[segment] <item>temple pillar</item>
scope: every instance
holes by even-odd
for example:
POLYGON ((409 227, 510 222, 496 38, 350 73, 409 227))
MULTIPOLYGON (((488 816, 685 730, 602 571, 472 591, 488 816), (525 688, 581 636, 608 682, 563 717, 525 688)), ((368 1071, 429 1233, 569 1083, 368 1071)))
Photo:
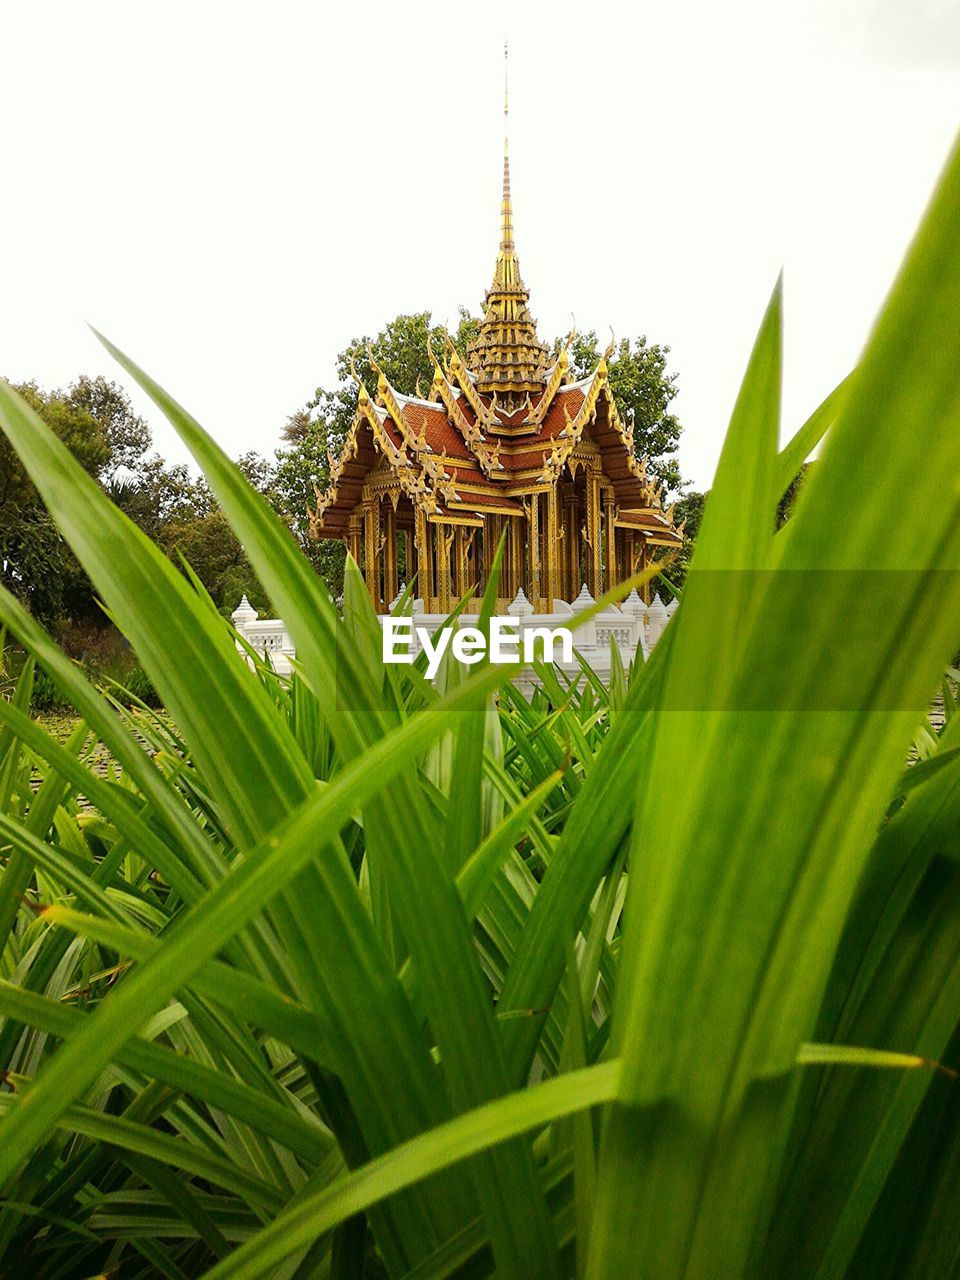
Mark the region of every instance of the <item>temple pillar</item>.
MULTIPOLYGON (((502 517, 495 514, 487 514, 485 518, 482 533, 482 571, 481 586, 485 588, 491 577, 502 525, 502 517)), ((502 594, 502 587, 498 585, 498 594, 502 594)))
MULTIPOLYGON (((631 575, 645 570, 648 566, 648 555, 646 541, 638 531, 630 530, 624 530, 625 560, 631 575)), ((649 603, 649 585, 647 584, 638 590, 641 597, 645 603, 649 603)))
POLYGON ((530 497, 528 516, 527 541, 529 549, 529 599, 535 610, 540 612, 542 595, 541 584, 541 548, 539 510, 540 495, 534 492, 530 497))
POLYGON ((417 506, 415 513, 414 541, 416 551, 418 574, 417 596, 423 599, 425 612, 433 612, 434 587, 432 567, 430 539, 430 527, 425 512, 417 506))
POLYGON ((563 597, 568 602, 572 602, 580 592, 580 530, 578 518, 578 503, 572 484, 564 498, 564 576, 563 597))
POLYGON ((506 559, 509 571, 506 595, 512 600, 524 585, 524 578, 525 548, 524 544, 525 522, 516 517, 509 517, 509 527, 506 551, 506 559))
POLYGON ((387 500, 383 512, 384 537, 383 542, 383 603, 388 608, 398 594, 399 585, 397 555, 397 542, 396 513, 391 500, 387 500))
POLYGON ((604 518, 605 574, 604 590, 609 591, 621 580, 618 570, 616 551, 615 509, 615 495, 612 486, 604 489, 603 496, 604 518))
POLYGON ((475 526, 464 530, 463 549, 463 562, 462 571, 464 584, 464 591, 473 590, 473 600, 477 600, 481 592, 479 580, 479 563, 476 549, 478 532, 480 532, 475 526))
POLYGON ((432 524, 436 554, 439 612, 448 613, 452 607, 451 584, 451 546, 453 539, 453 529, 448 530, 444 525, 432 524))
POLYGON ((549 489, 546 495, 546 523, 544 544, 544 578, 546 611, 553 612, 554 601, 560 594, 558 571, 559 567, 558 560, 560 548, 560 532, 558 526, 558 510, 557 491, 555 486, 549 489))
MULTIPOLYGON (((633 559, 635 565, 634 572, 643 572, 648 568, 649 562, 649 553, 646 540, 641 534, 635 540, 633 559)), ((644 588, 644 599, 646 600, 649 595, 649 583, 644 588)))
POLYGON ((504 536, 504 549, 501 564, 500 582, 498 594, 505 599, 512 600, 516 593, 514 565, 514 551, 515 541, 513 517, 503 517, 502 535, 504 536))
POLYGON ((462 526, 457 526, 454 532, 453 545, 453 595, 455 600, 460 601, 468 590, 467 573, 467 544, 466 529, 462 526))
POLYGON ((348 520, 347 547, 350 555, 359 567, 362 562, 362 524, 363 518, 360 511, 354 510, 350 515, 348 520))
POLYGON ((586 517, 588 552, 587 565, 587 587, 594 600, 599 599, 602 593, 601 503, 600 498, 600 470, 590 467, 587 472, 586 495, 586 517))
POLYGON ((379 500, 374 497, 363 502, 364 530, 364 575, 367 588, 372 603, 375 609, 379 609, 379 583, 380 513, 379 500))

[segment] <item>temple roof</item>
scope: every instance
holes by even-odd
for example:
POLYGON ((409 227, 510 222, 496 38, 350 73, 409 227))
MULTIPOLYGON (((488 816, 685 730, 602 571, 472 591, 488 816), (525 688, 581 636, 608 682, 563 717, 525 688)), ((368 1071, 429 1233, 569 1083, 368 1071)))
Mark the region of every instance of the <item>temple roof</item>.
POLYGON ((620 522, 639 531, 656 545, 677 545, 682 537, 662 505, 660 487, 647 475, 645 461, 636 458, 631 431, 621 418, 609 386, 606 353, 590 377, 567 383, 568 357, 564 349, 541 388, 512 416, 498 409, 499 396, 478 390, 455 351, 442 365, 434 356, 435 374, 428 397, 406 396, 394 389, 374 361, 379 380, 375 400, 361 383, 357 413, 339 459, 331 460, 330 485, 318 494, 312 522, 319 536, 342 537, 365 488, 373 479, 400 502, 406 499, 433 520, 457 520, 469 515, 522 514, 521 496, 573 477, 589 456, 599 457, 605 479, 612 488, 620 522))

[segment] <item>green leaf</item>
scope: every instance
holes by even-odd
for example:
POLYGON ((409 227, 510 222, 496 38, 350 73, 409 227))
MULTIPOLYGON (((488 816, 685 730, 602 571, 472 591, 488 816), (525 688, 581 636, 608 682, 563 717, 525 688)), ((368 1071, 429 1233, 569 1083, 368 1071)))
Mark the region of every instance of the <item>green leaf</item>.
POLYGON ((895 779, 931 689, 955 649, 960 508, 955 494, 892 540, 887 516, 904 473, 925 492, 960 467, 960 307, 960 269, 955 230, 960 212, 960 156, 954 156, 861 363, 855 385, 798 507, 787 543, 772 552, 770 581, 762 583, 734 650, 732 669, 717 672, 716 684, 731 694, 711 703, 708 667, 718 662, 715 648, 682 645, 690 595, 671 622, 673 663, 686 648, 690 684, 668 692, 639 796, 613 1048, 624 1057, 622 1096, 604 1132, 590 1277, 666 1276, 745 1275, 765 1229, 798 1087, 793 1067, 798 1045, 811 1036, 839 935, 895 779), (685 803, 668 804, 672 778, 684 777, 685 803), (620 1227, 625 1219, 638 1223, 628 1243, 620 1227))
POLYGON ((279 1216, 251 1242, 236 1250, 231 1256, 208 1273, 208 1280, 258 1280, 273 1266, 318 1235, 396 1191, 498 1143, 572 1113, 609 1100, 616 1091, 619 1063, 612 1061, 569 1074, 497 1100, 466 1113, 353 1172, 279 1216))
MULTIPOLYGON (((384 780, 383 794, 363 817, 373 881, 383 874, 389 886, 390 906, 412 955, 442 1060, 444 1078, 454 1109, 475 1105, 509 1088, 509 1076, 459 894, 437 851, 437 830, 417 788, 399 785, 391 789, 384 780)), ((324 589, 296 549, 287 532, 200 426, 135 364, 104 340, 110 351, 160 406, 200 463, 259 576, 281 612, 295 640, 300 667, 330 719, 330 729, 346 759, 381 739, 391 714, 353 645, 342 643, 342 632, 324 589)), ((499 1266, 506 1276, 558 1276, 559 1261, 551 1224, 527 1147, 513 1142, 483 1158, 488 1167, 477 1180, 499 1266)), ((468 682, 478 689, 484 687, 485 672, 468 682)))
POLYGON ((134 969, 90 1019, 49 1062, 0 1127, 0 1183, 6 1180, 63 1114, 73 1099, 81 1096, 108 1063, 138 1031, 147 1018, 193 977, 229 940, 315 856, 320 832, 336 833, 356 806, 377 792, 385 778, 402 772, 416 754, 466 705, 483 696, 503 676, 494 668, 488 677, 471 682, 437 709, 430 709, 384 740, 361 760, 345 768, 327 788, 299 807, 281 827, 254 850, 176 926, 150 960, 134 969))

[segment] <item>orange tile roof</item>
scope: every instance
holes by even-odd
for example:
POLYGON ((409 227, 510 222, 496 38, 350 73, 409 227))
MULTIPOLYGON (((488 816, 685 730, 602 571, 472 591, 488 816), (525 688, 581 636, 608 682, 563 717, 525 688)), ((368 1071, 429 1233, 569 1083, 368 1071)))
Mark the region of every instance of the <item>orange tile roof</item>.
MULTIPOLYGON (((409 464, 400 477, 403 491, 409 494, 411 480, 421 485, 420 492, 436 498, 436 515, 479 513, 492 507, 522 513, 523 505, 510 492, 516 484, 529 484, 543 468, 568 421, 576 418, 591 391, 592 377, 559 386, 540 423, 528 434, 516 433, 530 415, 526 407, 505 419, 495 414, 469 444, 463 433, 460 411, 471 428, 477 419, 465 394, 457 394, 456 412, 451 416, 442 401, 429 401, 388 390, 389 411, 383 403, 372 406, 388 440, 403 452, 409 464), (421 471, 425 458, 442 461, 447 478, 438 480, 421 471), (500 446, 499 462, 488 475, 479 456, 500 446), (429 451, 419 456, 411 441, 423 438, 429 451), (402 417, 403 431, 390 414, 397 409, 402 417), (463 492, 464 484, 476 492, 463 492)), ((631 471, 632 464, 602 394, 592 425, 609 478, 613 481, 623 516, 650 532, 657 530, 669 538, 676 535, 669 523, 630 510, 645 505, 645 483, 631 471)), ((366 471, 379 449, 368 428, 362 430, 363 454, 355 456, 323 518, 332 537, 343 530, 347 516, 357 502, 366 471)), ((478 399, 488 414, 493 397, 482 393, 478 399)), ((530 397, 535 411, 543 397, 530 397)))
POLYGON ((398 397, 404 419, 413 434, 418 436, 425 430, 426 443, 435 453, 441 453, 445 450, 453 457, 467 458, 471 455, 460 434, 448 417, 445 408, 439 404, 432 408, 423 403, 398 397))

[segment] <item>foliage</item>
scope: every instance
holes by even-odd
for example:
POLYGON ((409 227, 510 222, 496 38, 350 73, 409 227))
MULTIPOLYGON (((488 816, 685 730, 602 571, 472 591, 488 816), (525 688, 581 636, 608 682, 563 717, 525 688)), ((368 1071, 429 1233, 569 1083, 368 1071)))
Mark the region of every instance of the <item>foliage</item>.
MULTIPOLYGON (((50 427, 117 506, 139 524, 179 566, 186 559, 219 606, 230 612, 246 592, 256 607, 269 611, 270 603, 206 483, 182 464, 168 465, 157 455, 148 453, 152 441, 146 422, 135 412, 126 391, 104 378, 83 375, 65 390, 45 392, 31 382, 15 388, 50 427)), ((30 478, 5 437, 0 437, 0 578, 43 621, 69 631, 71 625, 104 622, 92 586, 44 506, 30 478)), ((254 452, 237 460, 245 475, 260 492, 270 492, 274 482, 273 464, 254 452)))
POLYGON ((674 520, 677 527, 683 529, 683 544, 676 553, 676 557, 669 565, 661 577, 661 585, 666 588, 665 595, 670 596, 678 593, 686 578, 695 551, 696 541, 708 494, 691 490, 677 499, 674 506, 674 520))
MULTIPOLYGON (((632 425, 637 455, 648 459, 648 472, 662 481, 667 491, 680 492, 683 483, 676 455, 682 426, 669 407, 678 391, 677 374, 666 371, 670 346, 649 343, 645 335, 632 340, 623 338, 616 344, 608 360, 610 387, 624 420, 632 425)), ((596 331, 575 335, 570 350, 572 369, 577 378, 585 377, 595 369, 603 350, 596 331)))
MULTIPOLYGON (((674 506, 674 517, 676 525, 683 528, 684 544, 661 578, 661 582, 666 588, 666 594, 671 595, 682 586, 693 558, 698 533, 708 494, 690 490, 677 499, 674 506)), ((776 528, 781 528, 792 515, 802 486, 813 462, 805 462, 790 481, 778 503, 776 517, 776 528)))
MULTIPOLYGON (((268 596, 259 582, 242 545, 203 478, 194 479, 188 475, 184 493, 157 521, 153 535, 157 543, 175 564, 188 564, 222 612, 229 612, 238 605, 243 594, 247 594, 254 607, 268 615, 271 607, 268 596)), ((238 459, 237 465, 251 486, 264 495, 272 494, 275 476, 271 464, 258 453, 249 452, 238 459)), ((147 487, 141 486, 138 492, 138 498, 147 487)), ((148 500, 153 496, 146 490, 148 500)))
POLYGON ((274 506, 285 518, 304 555, 334 592, 342 592, 346 548, 339 541, 313 539, 310 535, 308 512, 316 504, 316 489, 322 487, 329 475, 327 447, 329 439, 326 423, 322 418, 312 420, 308 409, 290 419, 286 433, 287 445, 276 451, 276 467, 273 483, 274 506))
MULTIPOLYGON (((302 438, 306 427, 304 412, 317 415, 312 421, 313 430, 321 428, 325 444, 336 451, 342 444, 355 413, 358 393, 354 373, 374 394, 378 376, 370 359, 370 351, 390 383, 403 394, 414 395, 418 387, 425 394, 433 379, 433 367, 428 356, 428 343, 432 343, 435 353, 442 354, 446 330, 444 326, 432 323, 431 314, 425 311, 395 316, 375 337, 365 336, 354 338, 336 358, 337 386, 331 389, 318 387, 304 410, 291 416, 286 433, 288 440, 302 438)), ((463 351, 478 322, 461 308, 458 329, 449 335, 452 341, 463 351)))
MULTIPOLYGON (((93 609, 89 583, 43 505, 28 474, 5 437, 0 437, 0 582, 28 603, 37 617, 49 623, 57 620, 67 609, 77 615, 89 615, 93 609)), ((16 389, 51 428, 87 472, 105 482, 121 467, 134 465, 150 443, 145 422, 135 413, 125 392, 102 377, 93 379, 83 376, 64 390, 45 393, 34 383, 20 384, 16 389)))
POLYGON ((66 403, 74 412, 85 413, 103 434, 108 451, 107 458, 111 470, 136 468, 151 446, 151 434, 145 421, 135 412, 125 391, 102 376, 92 378, 82 374, 69 388, 64 398, 66 403))
POLYGON ((449 668, 436 689, 414 668, 377 662, 378 631, 355 566, 348 571, 341 618, 283 524, 191 418, 117 351, 182 435, 297 643, 298 674, 289 682, 243 659, 225 622, 16 396, 0 387, 0 422, 170 713, 129 712, 93 688, 7 590, 0 592, 0 618, 72 701, 82 721, 64 746, 28 718, 32 664, 0 707, 0 1057, 8 1087, 0 1096, 1 1265, 8 1274, 46 1277, 483 1277, 613 1280, 896 1280, 955 1274, 960 1238, 955 1201, 960 1113, 952 1064, 960 1039, 960 867, 960 716, 948 681, 942 735, 925 726, 925 707, 958 641, 960 497, 947 479, 960 469, 960 151, 956 152, 847 390, 778 453, 782 301, 775 291, 738 397, 679 608, 647 665, 567 689, 548 667, 530 704, 504 683, 508 668, 449 668), (905 474, 939 498, 923 519, 888 532, 905 474), (828 427, 823 457, 808 473, 787 527, 775 530, 780 495, 828 427), (110 748, 119 777, 86 767, 92 738, 110 748), (915 738, 924 759, 903 767, 915 738))
MULTIPOLYGON (((84 626, 68 626, 61 632, 60 643, 64 651, 75 655, 74 661, 92 683, 126 705, 141 702, 151 707, 160 707, 160 701, 152 682, 125 638, 111 625, 88 623, 84 626)), ((71 703, 61 688, 45 669, 39 667, 33 674, 29 707, 31 714, 58 713, 69 715, 71 703)), ((0 696, 9 696, 28 662, 27 656, 19 646, 10 645, 5 651, 0 662, 0 696)))

